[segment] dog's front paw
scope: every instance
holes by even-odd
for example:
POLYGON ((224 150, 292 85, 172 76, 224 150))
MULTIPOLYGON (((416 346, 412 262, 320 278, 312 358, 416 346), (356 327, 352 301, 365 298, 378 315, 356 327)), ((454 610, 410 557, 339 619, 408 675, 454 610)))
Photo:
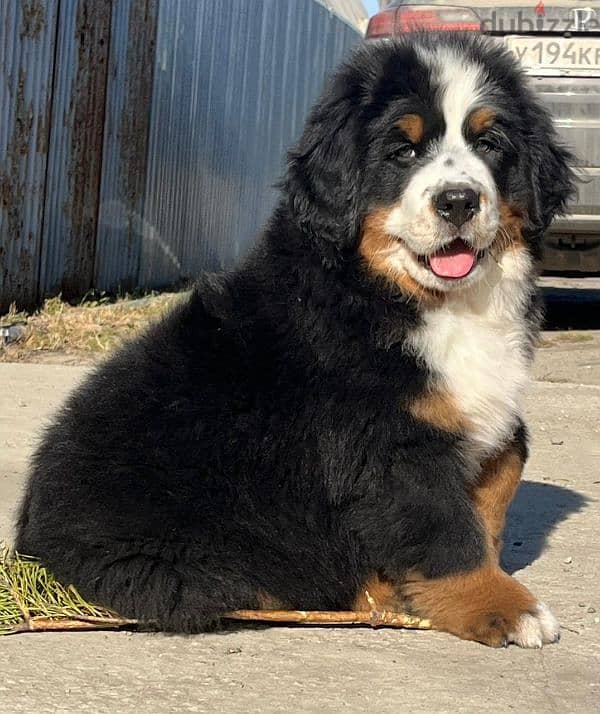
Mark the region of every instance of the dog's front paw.
POLYGON ((416 579, 406 584, 404 588, 409 604, 418 615, 429 618, 434 628, 451 633, 463 639, 475 641, 494 647, 502 647, 512 643, 525 648, 537 648, 559 640, 559 624, 546 605, 537 601, 525 587, 494 565, 467 573, 434 580, 416 579))
POLYGON ((548 607, 543 603, 538 603, 536 610, 533 614, 525 613, 519 619, 516 628, 508 636, 508 642, 516 644, 524 648, 540 648, 544 645, 556 642, 560 639, 560 627, 558 622, 548 607))
POLYGON ((445 629, 464 639, 473 640, 492 647, 503 647, 513 643, 524 648, 540 648, 544 645, 559 641, 559 625, 556 619, 546 605, 542 603, 537 603, 532 607, 524 611, 520 608, 500 608, 492 610, 471 611, 471 617, 459 618, 454 622, 446 623, 439 629, 445 629))

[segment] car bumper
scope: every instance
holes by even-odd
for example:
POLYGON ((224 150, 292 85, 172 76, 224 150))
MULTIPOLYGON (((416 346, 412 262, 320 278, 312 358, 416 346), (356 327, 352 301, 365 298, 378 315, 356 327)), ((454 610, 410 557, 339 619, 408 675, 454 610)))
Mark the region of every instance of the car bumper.
POLYGON ((568 215, 556 219, 546 237, 544 269, 548 272, 566 271, 592 273, 600 272, 600 77, 532 77, 531 82, 554 117, 555 126, 567 145, 571 146, 577 157, 578 173, 581 179, 578 188, 578 195, 568 215))

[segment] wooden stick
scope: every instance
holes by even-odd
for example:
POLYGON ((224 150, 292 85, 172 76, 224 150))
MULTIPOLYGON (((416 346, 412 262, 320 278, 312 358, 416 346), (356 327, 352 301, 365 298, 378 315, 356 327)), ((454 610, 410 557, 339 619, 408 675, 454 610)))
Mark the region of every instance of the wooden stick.
POLYGON ((43 616, 34 616, 23 620, 10 632, 15 634, 24 632, 45 631, 67 631, 102 630, 117 629, 138 624, 138 620, 114 617, 70 616, 66 618, 54 618, 43 616))
POLYGON ((402 613, 382 611, 331 611, 271 610, 238 610, 227 613, 223 616, 228 619, 237 620, 290 623, 313 625, 356 625, 365 624, 374 627, 388 627, 418 629, 431 629, 431 621, 402 613))
MULTIPOLYGON (((383 611, 315 611, 289 610, 238 610, 223 614, 223 618, 233 620, 329 626, 344 625, 368 625, 374 628, 381 627, 416 629, 424 630, 431 629, 430 621, 402 613, 383 611)), ((43 616, 33 616, 25 619, 13 628, 12 633, 51 631, 77 631, 112 630, 139 625, 139 620, 115 617, 72 616, 65 618, 54 618, 43 616)))

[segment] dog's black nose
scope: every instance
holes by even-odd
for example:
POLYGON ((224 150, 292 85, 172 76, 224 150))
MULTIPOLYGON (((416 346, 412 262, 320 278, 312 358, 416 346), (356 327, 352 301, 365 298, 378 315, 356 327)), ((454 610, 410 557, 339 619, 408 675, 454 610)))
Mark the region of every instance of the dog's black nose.
POLYGON ((480 195, 472 189, 458 186, 452 186, 444 189, 434 198, 434 202, 435 208, 438 214, 447 221, 459 228, 467 221, 472 218, 474 214, 478 212, 480 207, 480 195))

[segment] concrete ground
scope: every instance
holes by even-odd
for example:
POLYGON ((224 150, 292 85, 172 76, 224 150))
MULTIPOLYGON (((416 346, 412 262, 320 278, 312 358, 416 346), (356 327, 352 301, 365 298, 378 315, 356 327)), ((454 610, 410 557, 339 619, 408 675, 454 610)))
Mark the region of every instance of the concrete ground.
MULTIPOLYGON (((130 712, 154 714, 165 712, 484 712, 600 712, 600 437, 600 312, 597 304, 589 312, 583 332, 552 331, 545 334, 544 348, 540 348, 527 408, 532 435, 532 456, 511 511, 505 540, 504 565, 550 606, 562 624, 562 642, 540 650, 490 649, 439 633, 394 630, 273 628, 252 627, 215 634, 190 637, 124 633, 41 633, 0 638, 0 712, 130 712)), ((24 483, 27 460, 43 423, 85 372, 83 367, 39 364, 0 364, 0 538, 10 538, 13 513, 24 483)), ((565 304, 558 295, 555 311, 561 326, 580 319, 581 306, 565 304)))

